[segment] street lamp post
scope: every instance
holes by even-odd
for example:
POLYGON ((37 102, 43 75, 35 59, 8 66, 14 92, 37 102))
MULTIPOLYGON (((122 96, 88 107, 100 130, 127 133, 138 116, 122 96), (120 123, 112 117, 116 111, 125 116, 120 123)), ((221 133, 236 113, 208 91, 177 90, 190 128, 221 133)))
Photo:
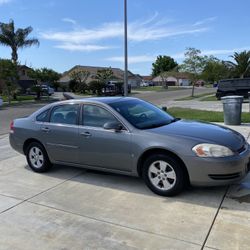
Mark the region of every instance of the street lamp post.
POLYGON ((128 45, 127 38, 127 0, 124 0, 124 96, 127 96, 128 94, 128 60, 127 43, 128 45))

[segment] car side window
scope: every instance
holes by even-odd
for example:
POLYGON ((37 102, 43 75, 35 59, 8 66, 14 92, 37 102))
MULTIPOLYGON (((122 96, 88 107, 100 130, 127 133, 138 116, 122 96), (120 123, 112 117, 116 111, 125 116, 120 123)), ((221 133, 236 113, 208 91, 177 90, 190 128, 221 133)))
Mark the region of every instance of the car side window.
POLYGON ((43 122, 47 122, 48 120, 49 109, 48 109, 44 111, 43 112, 36 116, 36 121, 43 122))
POLYGON ((107 122, 117 122, 117 119, 109 112, 103 108, 93 105, 84 105, 83 108, 83 118, 82 125, 84 126, 99 127, 103 127, 103 125, 107 122))
POLYGON ((65 124, 76 125, 77 123, 78 109, 79 105, 77 104, 67 104, 65 105, 61 105, 54 108, 51 113, 50 120, 51 123, 56 123, 65 124))

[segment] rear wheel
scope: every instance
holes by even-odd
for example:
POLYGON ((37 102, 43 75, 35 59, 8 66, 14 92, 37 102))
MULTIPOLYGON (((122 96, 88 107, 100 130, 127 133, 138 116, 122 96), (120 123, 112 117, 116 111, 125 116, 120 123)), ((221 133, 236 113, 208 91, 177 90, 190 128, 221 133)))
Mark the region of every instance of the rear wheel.
POLYGON ((183 190, 185 183, 185 175, 181 165, 177 160, 172 157, 166 155, 160 154, 156 154, 158 155, 153 155, 147 158, 147 159, 144 163, 142 175, 145 182, 148 187, 155 193, 162 196, 171 196, 175 195, 179 193, 183 190))
POLYGON ((45 149, 44 148, 40 143, 36 142, 31 142, 27 148, 26 153, 26 158, 29 165, 32 170, 39 173, 47 171, 51 168, 52 164, 50 162, 45 149))

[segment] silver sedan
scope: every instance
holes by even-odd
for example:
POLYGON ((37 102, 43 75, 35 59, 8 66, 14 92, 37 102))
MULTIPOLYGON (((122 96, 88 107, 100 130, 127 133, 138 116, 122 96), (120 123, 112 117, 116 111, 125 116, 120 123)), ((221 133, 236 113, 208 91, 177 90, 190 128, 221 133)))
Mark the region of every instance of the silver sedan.
POLYGON ((13 148, 26 156, 30 168, 36 172, 45 172, 54 164, 62 164, 142 177, 149 188, 158 195, 169 196, 179 193, 187 184, 207 186, 228 184, 242 179, 249 170, 250 147, 242 135, 230 129, 212 124, 174 118, 154 105, 136 98, 114 97, 93 98, 65 101, 49 104, 26 118, 16 119, 11 123, 10 142, 13 148))

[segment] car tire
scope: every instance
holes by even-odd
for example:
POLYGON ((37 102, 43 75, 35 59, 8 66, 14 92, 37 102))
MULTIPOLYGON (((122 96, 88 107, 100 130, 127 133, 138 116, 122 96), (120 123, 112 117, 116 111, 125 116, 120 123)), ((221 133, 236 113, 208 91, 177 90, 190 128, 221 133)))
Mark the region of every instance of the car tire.
POLYGON ((167 155, 161 154, 157 154, 148 157, 145 161, 143 167, 142 176, 147 186, 155 193, 162 196, 172 196, 176 195, 182 191, 185 185, 185 174, 183 169, 180 163, 174 158, 167 155))
POLYGON ((46 151, 42 145, 40 143, 36 142, 33 142, 29 144, 26 150, 26 158, 29 165, 31 169, 35 172, 41 173, 44 172, 48 171, 52 166, 52 165, 49 159, 46 151))

